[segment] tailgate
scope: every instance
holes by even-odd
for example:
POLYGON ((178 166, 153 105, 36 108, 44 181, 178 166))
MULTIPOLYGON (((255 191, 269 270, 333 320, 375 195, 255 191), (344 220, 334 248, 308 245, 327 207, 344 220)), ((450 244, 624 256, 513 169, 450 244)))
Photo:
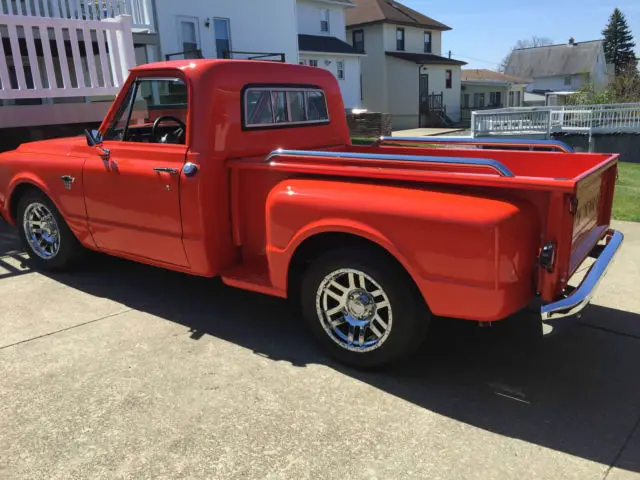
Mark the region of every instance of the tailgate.
POLYGON ((577 181, 576 192, 570 203, 570 210, 573 215, 573 222, 570 257, 569 262, 569 276, 571 276, 585 259, 607 230, 610 223, 614 191, 617 172, 617 162, 610 159, 604 165, 591 172, 586 172, 584 176, 577 181))

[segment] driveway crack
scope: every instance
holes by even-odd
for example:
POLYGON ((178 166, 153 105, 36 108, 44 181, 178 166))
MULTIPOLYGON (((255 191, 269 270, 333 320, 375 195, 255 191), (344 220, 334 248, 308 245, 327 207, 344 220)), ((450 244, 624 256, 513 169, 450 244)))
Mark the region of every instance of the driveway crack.
POLYGON ((604 476, 603 475, 603 480, 606 480, 610 473, 616 465, 620 459, 624 451, 635 435, 640 429, 640 416, 639 416, 633 427, 628 435, 619 451, 609 466, 604 476))
POLYGON ((0 350, 27 343, 42 338, 55 335, 64 332, 88 325, 107 319, 126 313, 133 310, 132 308, 129 308, 91 320, 74 325, 50 332, 46 333, 16 342, 6 345, 0 346, 0 350))

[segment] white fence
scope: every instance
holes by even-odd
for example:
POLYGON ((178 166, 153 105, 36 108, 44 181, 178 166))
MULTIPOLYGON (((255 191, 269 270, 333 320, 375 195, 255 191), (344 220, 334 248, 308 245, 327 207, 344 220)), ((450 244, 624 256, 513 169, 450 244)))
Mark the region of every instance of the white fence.
POLYGON ((588 133, 640 132, 640 103, 629 103, 625 104, 611 104, 568 106, 530 107, 516 107, 472 112, 472 136, 482 136, 513 134, 544 134, 548 136, 552 133, 560 132, 573 133, 579 132, 588 133))
POLYGON ((127 78, 129 71, 136 64, 131 27, 131 17, 123 16, 102 21, 83 21, 21 16, 0 15, 0 80, 0 99, 18 99, 115 95, 127 78), (4 39, 8 39, 10 51, 5 51, 4 39))
POLYGON ((152 0, 0 0, 0 15, 30 16, 52 18, 86 20, 103 20, 109 18, 115 18, 121 15, 128 15, 132 17, 132 28, 151 32, 155 31, 152 0))

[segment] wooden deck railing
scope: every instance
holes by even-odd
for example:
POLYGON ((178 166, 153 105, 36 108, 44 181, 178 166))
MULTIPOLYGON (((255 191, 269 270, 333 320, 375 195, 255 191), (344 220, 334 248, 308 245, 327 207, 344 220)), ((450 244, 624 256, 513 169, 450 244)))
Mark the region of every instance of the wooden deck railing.
POLYGON ((115 18, 121 15, 128 15, 132 17, 132 26, 133 30, 155 31, 155 22, 153 13, 152 0, 0 0, 0 15, 7 15, 82 20, 103 20, 109 18, 115 18))
POLYGON ((129 69, 136 65, 130 16, 120 16, 113 19, 84 21, 30 16, 0 15, 0 32, 4 30, 9 35, 0 38, 0 99, 21 99, 115 95, 127 78, 129 69))

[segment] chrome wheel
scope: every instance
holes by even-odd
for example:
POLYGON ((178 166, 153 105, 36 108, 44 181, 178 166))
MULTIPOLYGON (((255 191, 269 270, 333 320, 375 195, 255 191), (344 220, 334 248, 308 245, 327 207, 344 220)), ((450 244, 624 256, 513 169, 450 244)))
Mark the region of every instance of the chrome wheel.
POLYGON ((361 352, 368 352, 379 348, 387 339, 392 329, 392 310, 387 294, 375 280, 364 272, 355 269, 343 268, 332 272, 325 277, 318 287, 316 298, 316 307, 318 318, 326 332, 335 343, 347 350, 361 352))
POLYGON ((32 251, 39 257, 46 260, 50 260, 58 254, 60 247, 60 233, 58 225, 54 216, 50 209, 42 203, 34 202, 29 204, 25 210, 23 218, 23 227, 26 239, 32 251))

